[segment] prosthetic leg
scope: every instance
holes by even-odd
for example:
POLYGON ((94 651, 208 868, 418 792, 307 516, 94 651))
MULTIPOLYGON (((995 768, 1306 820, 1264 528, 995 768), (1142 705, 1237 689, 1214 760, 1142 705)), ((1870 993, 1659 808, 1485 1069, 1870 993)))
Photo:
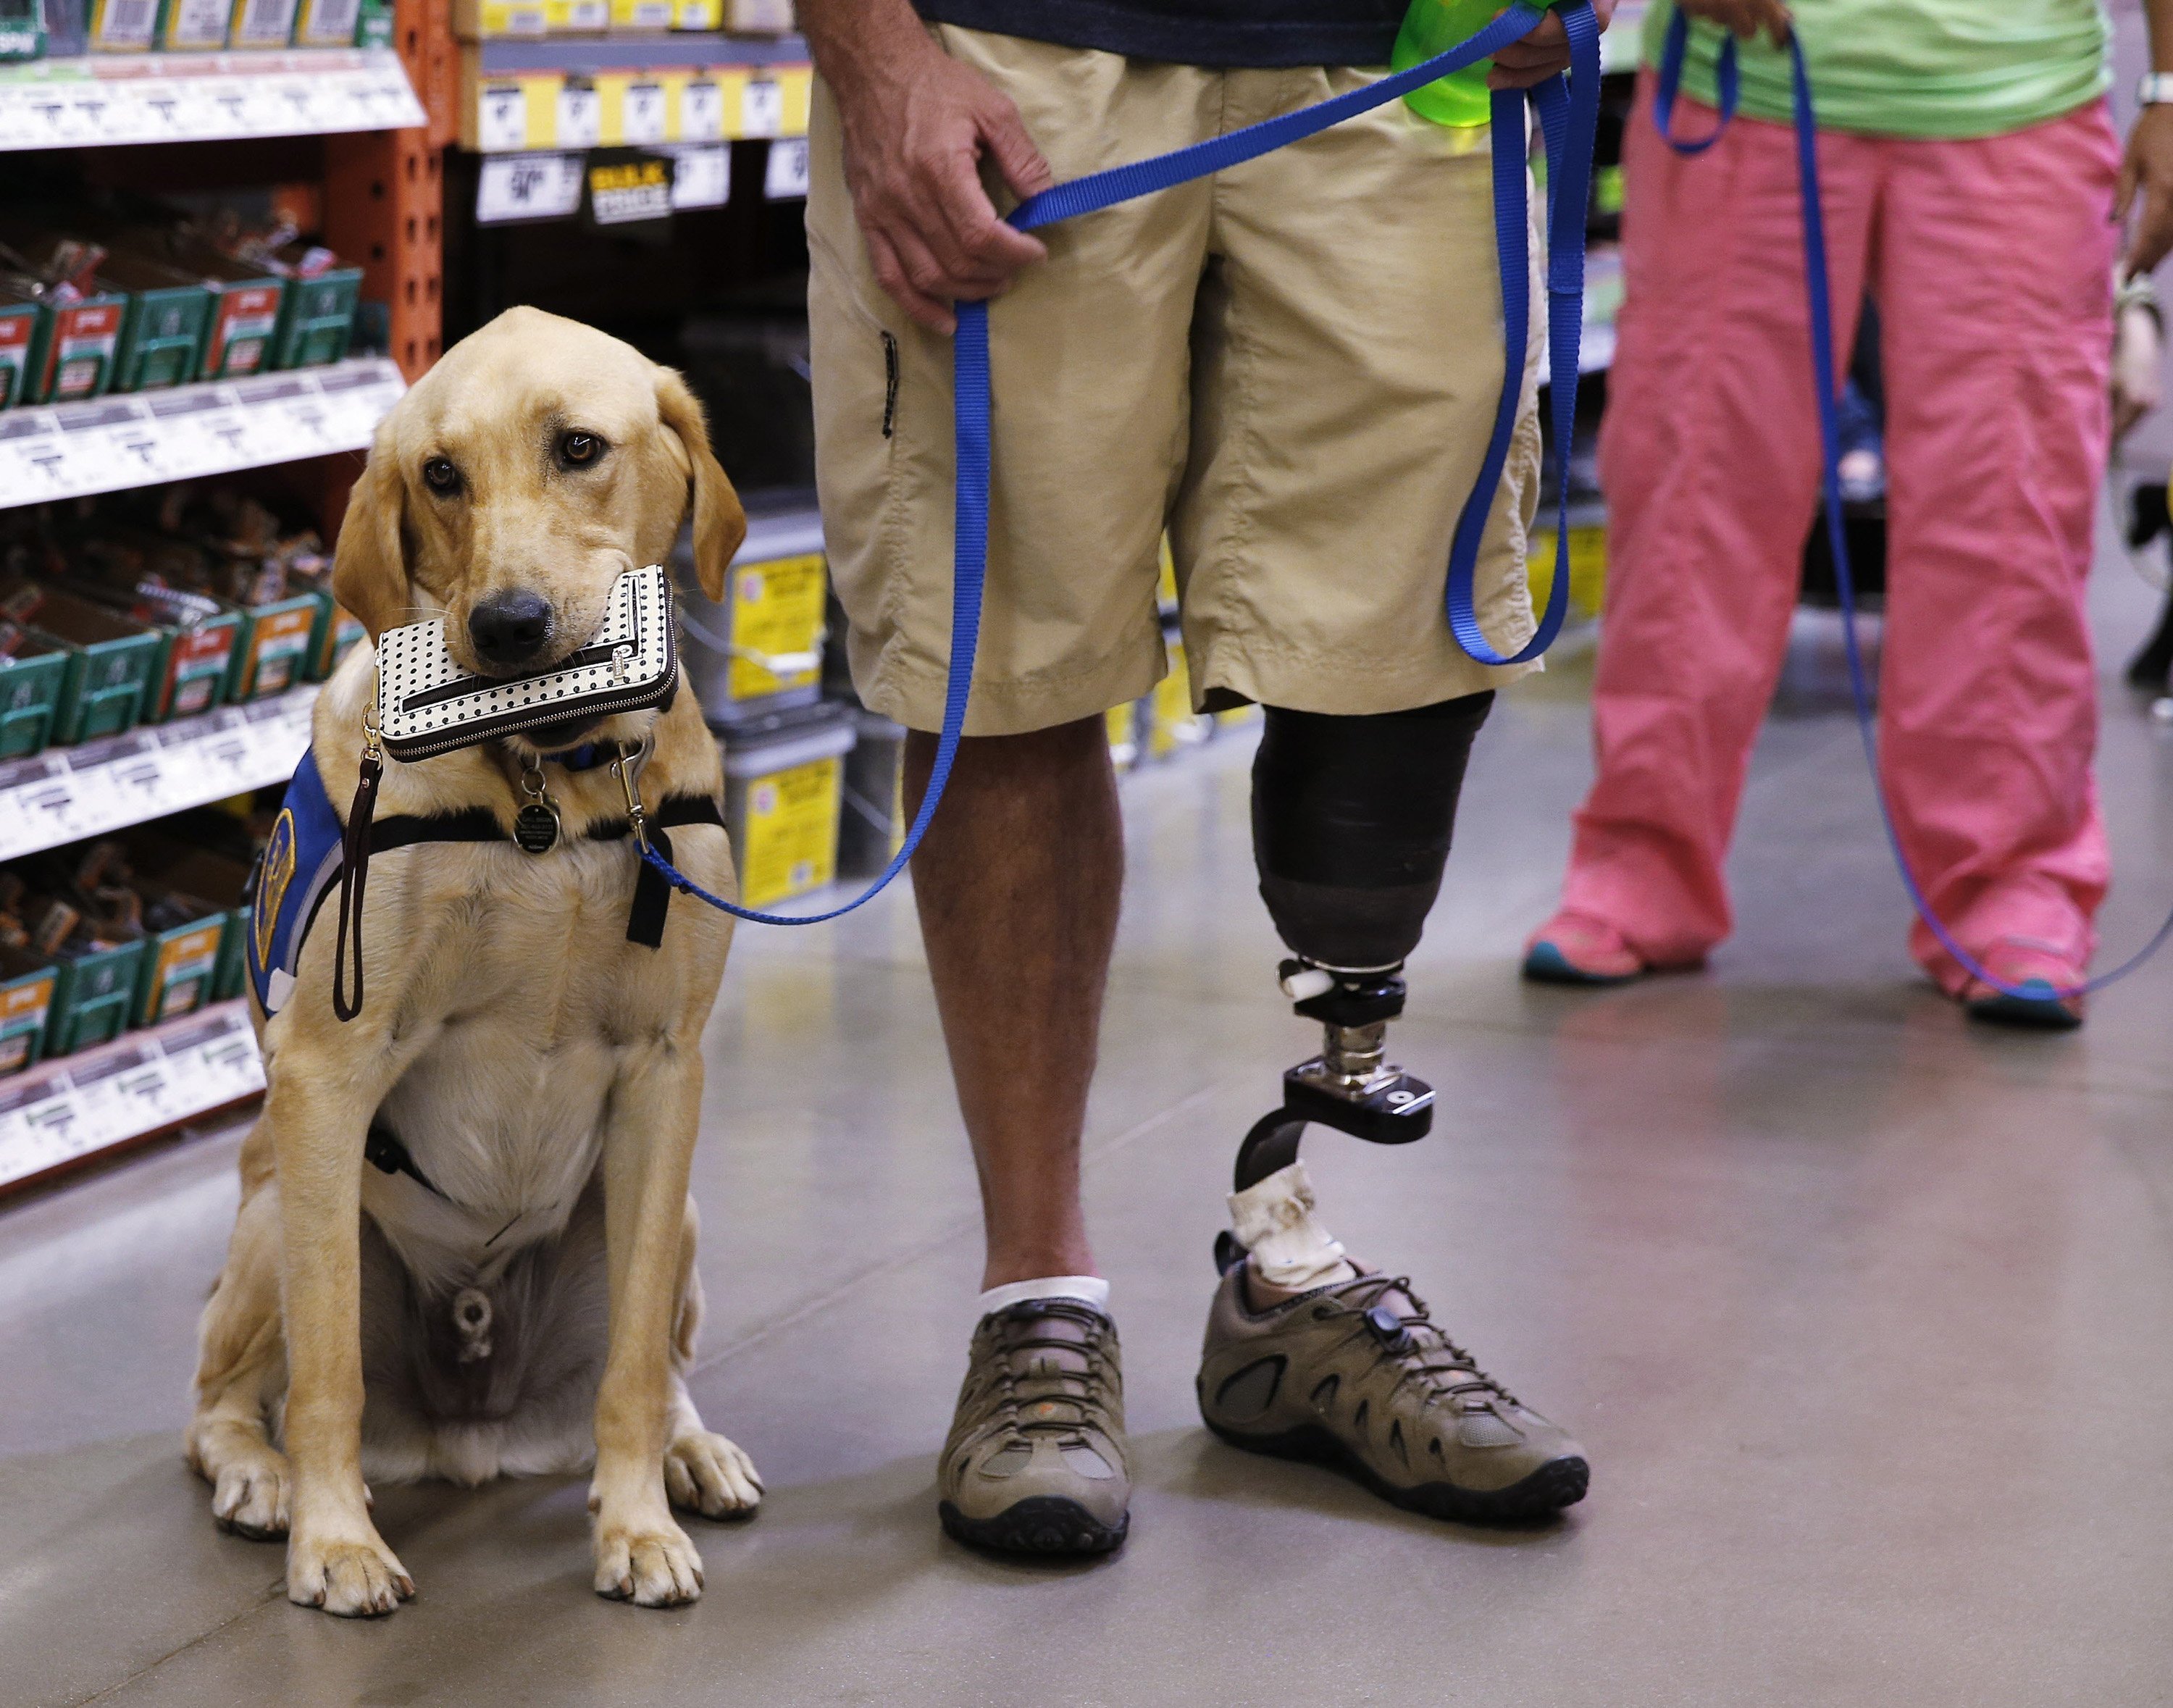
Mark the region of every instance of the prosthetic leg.
MULTIPOLYGON (((1238 1149, 1234 1185, 1240 1193, 1295 1162, 1306 1125, 1320 1123, 1372 1143, 1406 1144, 1430 1130, 1434 1096, 1432 1087, 1385 1060, 1386 1024, 1405 1007, 1404 962, 1418 943, 1426 918, 1438 893, 1470 746, 1495 698, 1490 691, 1399 714, 1338 717, 1270 708, 1254 771, 1254 832, 1261 894, 1292 957, 1280 965, 1281 984, 1298 1014, 1324 1024, 1323 1050, 1285 1074, 1282 1104, 1254 1123, 1238 1149)), ((1217 1268, 1227 1270, 1248 1253, 1227 1230, 1217 1238, 1217 1268)))

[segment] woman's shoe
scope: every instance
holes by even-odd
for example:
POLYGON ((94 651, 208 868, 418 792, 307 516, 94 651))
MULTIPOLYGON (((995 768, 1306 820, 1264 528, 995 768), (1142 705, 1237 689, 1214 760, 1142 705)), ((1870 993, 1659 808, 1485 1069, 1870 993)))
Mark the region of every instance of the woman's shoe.
POLYGON ((1590 915, 1566 909, 1558 912, 1528 940, 1521 976, 1532 982, 1583 986, 1615 986, 1633 981, 1652 969, 1613 926, 1590 915))
POLYGON ((2087 1003, 2078 988, 2087 981, 2084 969, 2053 951, 2014 940, 1999 940, 1982 956, 1984 968, 2014 991, 2001 990, 1972 978, 1959 996, 1970 1018, 1993 1024, 2030 1029, 2068 1031, 2082 1026, 2087 1003))

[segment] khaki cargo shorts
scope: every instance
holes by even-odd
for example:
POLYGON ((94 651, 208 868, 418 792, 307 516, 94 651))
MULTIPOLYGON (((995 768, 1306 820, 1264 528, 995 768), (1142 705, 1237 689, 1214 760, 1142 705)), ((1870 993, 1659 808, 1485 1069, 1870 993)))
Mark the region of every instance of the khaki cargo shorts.
MULTIPOLYGON (((1532 667, 1486 669, 1461 652, 1442 610, 1451 536, 1487 446, 1502 380, 1501 307, 1486 132, 1435 127, 1396 102, 1232 171, 1043 230, 1050 256, 991 306, 993 484, 987 600, 968 733, 1017 734, 1086 717, 1146 692, 1167 670, 1157 598, 1160 538, 1167 529, 1180 586, 1183 633, 1195 699, 1349 714, 1405 709, 1502 685, 1532 667)), ((954 470, 951 340, 920 329, 875 283, 844 184, 836 106, 818 86, 811 129, 810 312, 819 495, 855 682, 869 705, 915 729, 939 727, 951 637, 954 470)), ((939 41, 1011 97, 1060 180, 1190 143, 1369 82, 1378 73, 1340 68, 1221 71, 1156 62, 943 25, 939 41)), ((1521 412, 1478 568, 1479 616, 1497 650, 1515 651, 1534 629, 1523 565, 1539 466, 1537 309, 1521 412)))

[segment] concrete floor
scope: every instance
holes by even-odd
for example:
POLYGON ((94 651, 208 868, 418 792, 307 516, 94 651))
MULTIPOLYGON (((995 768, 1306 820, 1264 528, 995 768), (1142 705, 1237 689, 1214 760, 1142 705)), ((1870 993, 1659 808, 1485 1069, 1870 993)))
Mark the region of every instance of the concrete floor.
MULTIPOLYGON (((235 1200, 233 1134, 188 1142, 0 1213, 0 1704, 1017 1704, 1971 1705, 2124 1705, 2173 1701, 2173 956, 2102 999, 2082 1035, 2046 1038, 1975 1029, 1913 976, 1851 727, 1815 694, 1795 694, 1761 747, 1736 865, 1743 929, 1707 973, 1594 996, 1523 988, 1512 973, 1520 937, 1550 907, 1586 761, 1583 666, 1573 661, 1507 698, 1481 742, 1452 876, 1417 966, 1397 1053, 1443 1090, 1437 1137, 1395 1152, 1318 1136, 1309 1154, 1330 1222, 1358 1252, 1410 1272, 1456 1335, 1588 1443, 1593 1494, 1558 1527, 1505 1533, 1446 1526, 1390 1511, 1326 1472, 1244 1457, 1200 1429, 1189 1386, 1233 1145, 1311 1041, 1272 989, 1276 947, 1249 886, 1245 741, 1228 741, 1126 781, 1132 871, 1086 1171, 1093 1220, 1124 1334, 1140 1479, 1131 1543, 1110 1562, 1056 1569, 988 1562, 938 1537, 931 1464, 960 1372, 978 1263, 973 1190, 906 896, 808 934, 744 931, 711 1035, 712 1080, 697 1175, 711 1319, 695 1388, 710 1421, 751 1449, 771 1492, 751 1525, 697 1526, 709 1592, 690 1610, 644 1613, 594 1598, 580 1481, 380 1490, 379 1519, 422 1590, 391 1621, 346 1624, 284 1602, 278 1549, 218 1535, 179 1454, 195 1313, 218 1265, 235 1200)), ((2123 876, 2105 920, 2110 944, 2134 945, 2173 897, 2173 740, 2110 689, 2104 785, 2123 876)), ((2111 656, 2138 631, 2149 597, 2120 568, 2100 579, 2111 656)))

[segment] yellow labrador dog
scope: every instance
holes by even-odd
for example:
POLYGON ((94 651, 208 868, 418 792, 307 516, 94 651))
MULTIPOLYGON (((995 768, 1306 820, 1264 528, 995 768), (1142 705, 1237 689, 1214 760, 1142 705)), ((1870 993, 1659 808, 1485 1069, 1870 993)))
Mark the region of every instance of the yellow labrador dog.
MULTIPOLYGON (((414 1586, 373 1524, 367 1482, 592 1469, 596 1589, 652 1607, 696 1598, 701 1565, 671 1506, 716 1517, 752 1511, 761 1486, 744 1452, 703 1425, 683 1384, 702 1307, 688 1180, 704 1079, 699 1040, 719 985, 732 929, 729 918, 675 894, 658 948, 628 940, 638 860, 619 782, 610 768, 568 769, 575 743, 650 742, 640 784, 646 802, 720 794, 720 755, 691 693, 665 709, 544 730, 385 769, 378 815, 491 814, 509 832, 540 770, 563 827, 551 849, 532 855, 510 841, 428 842, 377 854, 365 895, 363 1012, 342 1024, 331 1002, 337 934, 327 924, 309 934, 276 1015, 255 1014, 269 1078, 264 1112, 241 1152, 242 1204, 225 1266, 203 1316, 188 1459, 211 1484, 221 1525, 257 1538, 286 1534, 289 1598, 347 1616, 390 1613, 414 1586)), ((514 309, 456 347, 404 397, 380 427, 337 547, 336 592, 371 632, 441 615, 456 663, 491 675, 548 667, 591 638, 622 572, 666 561, 689 508, 700 582, 716 597, 746 521, 682 380, 604 333, 533 310, 514 309)), ((374 676, 372 649, 357 649, 315 709, 312 751, 327 797, 342 813, 354 793, 374 676)), ((673 833, 675 860, 704 886, 730 894, 733 872, 721 826, 692 822, 673 833)))

